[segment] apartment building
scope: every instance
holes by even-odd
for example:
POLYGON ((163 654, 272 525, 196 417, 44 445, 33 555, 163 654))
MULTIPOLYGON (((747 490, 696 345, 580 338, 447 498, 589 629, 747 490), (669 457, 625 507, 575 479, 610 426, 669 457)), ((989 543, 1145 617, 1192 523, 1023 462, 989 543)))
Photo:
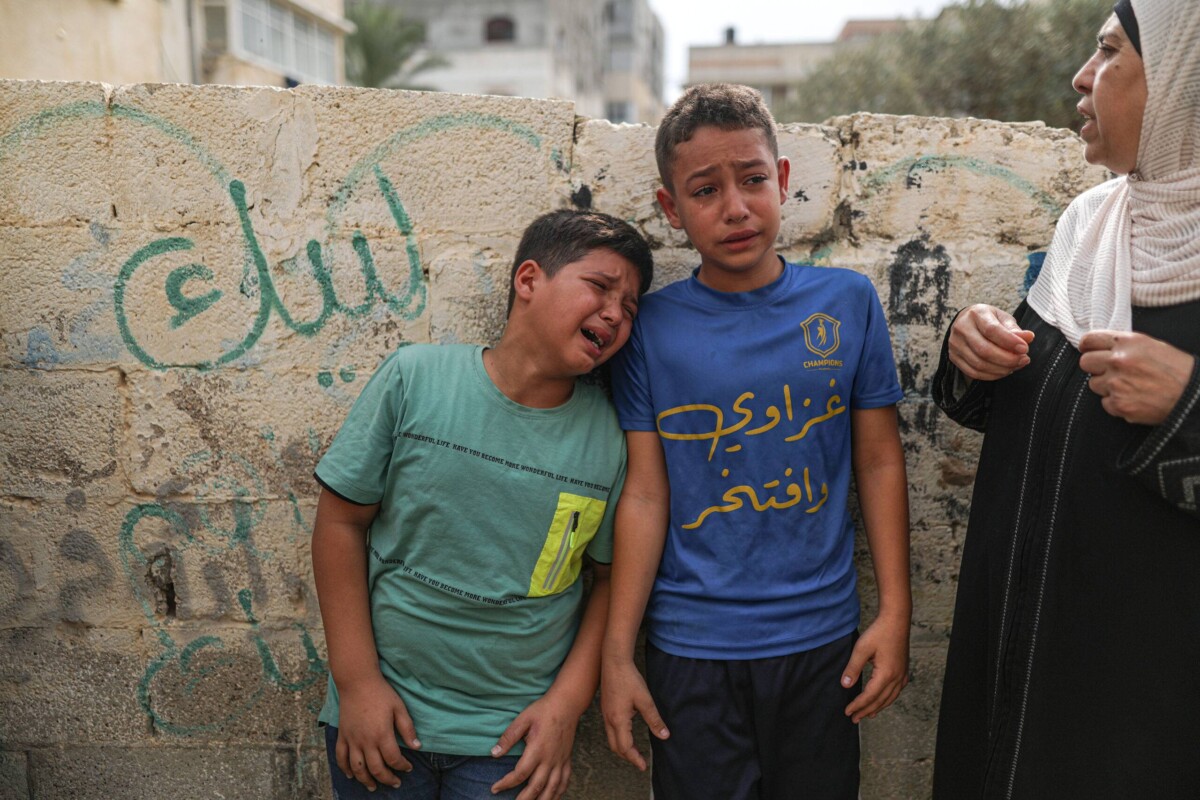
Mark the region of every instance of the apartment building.
POLYGON ((117 84, 162 82, 289 86, 301 83, 344 84, 344 38, 354 27, 343 15, 343 0, 53 0, 0 0, 0 77, 51 80, 93 80, 117 84))
POLYGON ((370 0, 400 7, 406 16, 425 24, 426 47, 447 59, 449 65, 421 73, 421 82, 439 90, 464 93, 572 99, 580 115, 626 122, 656 122, 663 112, 663 31, 646 0, 370 0))

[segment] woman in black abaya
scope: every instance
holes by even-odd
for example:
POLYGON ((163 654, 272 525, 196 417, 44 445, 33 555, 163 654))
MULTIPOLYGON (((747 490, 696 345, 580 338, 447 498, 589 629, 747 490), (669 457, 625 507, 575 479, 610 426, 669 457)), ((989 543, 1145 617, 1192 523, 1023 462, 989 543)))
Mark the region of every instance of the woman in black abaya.
POLYGON ((1200 0, 1122 0, 1100 31, 1097 51, 1075 76, 1086 158, 1121 176, 1079 196, 1062 216, 1038 282, 1014 315, 985 304, 962 309, 949 329, 934 387, 935 400, 952 419, 985 432, 963 559, 938 732, 933 796, 939 800, 978 798, 1200 798, 1200 509, 1200 73, 1200 0))

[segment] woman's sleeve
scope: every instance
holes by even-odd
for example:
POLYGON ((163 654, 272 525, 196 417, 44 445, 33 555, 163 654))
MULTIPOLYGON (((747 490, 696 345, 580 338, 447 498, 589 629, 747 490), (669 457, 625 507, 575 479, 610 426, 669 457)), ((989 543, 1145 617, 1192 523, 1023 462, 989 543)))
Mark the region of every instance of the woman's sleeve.
POLYGON ((953 326, 953 318, 944 337, 937 370, 932 382, 932 396, 934 401, 944 413, 960 425, 979 431, 984 430, 989 412, 993 381, 981 381, 968 379, 950 359, 948 346, 950 333, 953 326))
POLYGON ((1170 503, 1195 517, 1200 518, 1200 359, 1194 359, 1191 377, 1180 399, 1162 424, 1151 428, 1149 434, 1129 447, 1118 460, 1117 468, 1136 478, 1170 503))

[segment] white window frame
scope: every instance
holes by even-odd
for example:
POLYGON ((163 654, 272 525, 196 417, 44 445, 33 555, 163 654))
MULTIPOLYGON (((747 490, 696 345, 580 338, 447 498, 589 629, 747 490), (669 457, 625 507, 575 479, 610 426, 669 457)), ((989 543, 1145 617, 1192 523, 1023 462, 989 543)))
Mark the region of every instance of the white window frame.
MULTIPOLYGON (((205 6, 225 6, 227 52, 239 59, 305 83, 332 85, 338 83, 337 40, 338 26, 289 0, 207 0, 205 6), (247 46, 244 22, 247 15, 257 17, 264 28, 264 53, 256 53, 247 46), (308 43, 307 56, 297 52, 302 38, 308 43), (278 37, 271 38, 271 22, 277 23, 278 37), (307 32, 302 34, 297 21, 307 24, 307 32), (262 17, 255 11, 266 11, 262 17)), ((353 26, 346 22, 341 31, 353 30, 353 26)))

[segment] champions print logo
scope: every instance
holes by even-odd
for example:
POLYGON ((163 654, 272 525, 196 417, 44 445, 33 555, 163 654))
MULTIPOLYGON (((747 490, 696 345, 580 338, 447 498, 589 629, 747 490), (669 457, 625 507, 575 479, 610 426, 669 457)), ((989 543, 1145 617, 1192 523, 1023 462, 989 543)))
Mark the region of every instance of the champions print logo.
POLYGON ((843 366, 843 361, 829 358, 840 346, 840 321, 827 314, 818 312, 813 314, 801 324, 807 348, 821 358, 805 361, 803 366, 807 369, 824 369, 839 368, 843 366))

